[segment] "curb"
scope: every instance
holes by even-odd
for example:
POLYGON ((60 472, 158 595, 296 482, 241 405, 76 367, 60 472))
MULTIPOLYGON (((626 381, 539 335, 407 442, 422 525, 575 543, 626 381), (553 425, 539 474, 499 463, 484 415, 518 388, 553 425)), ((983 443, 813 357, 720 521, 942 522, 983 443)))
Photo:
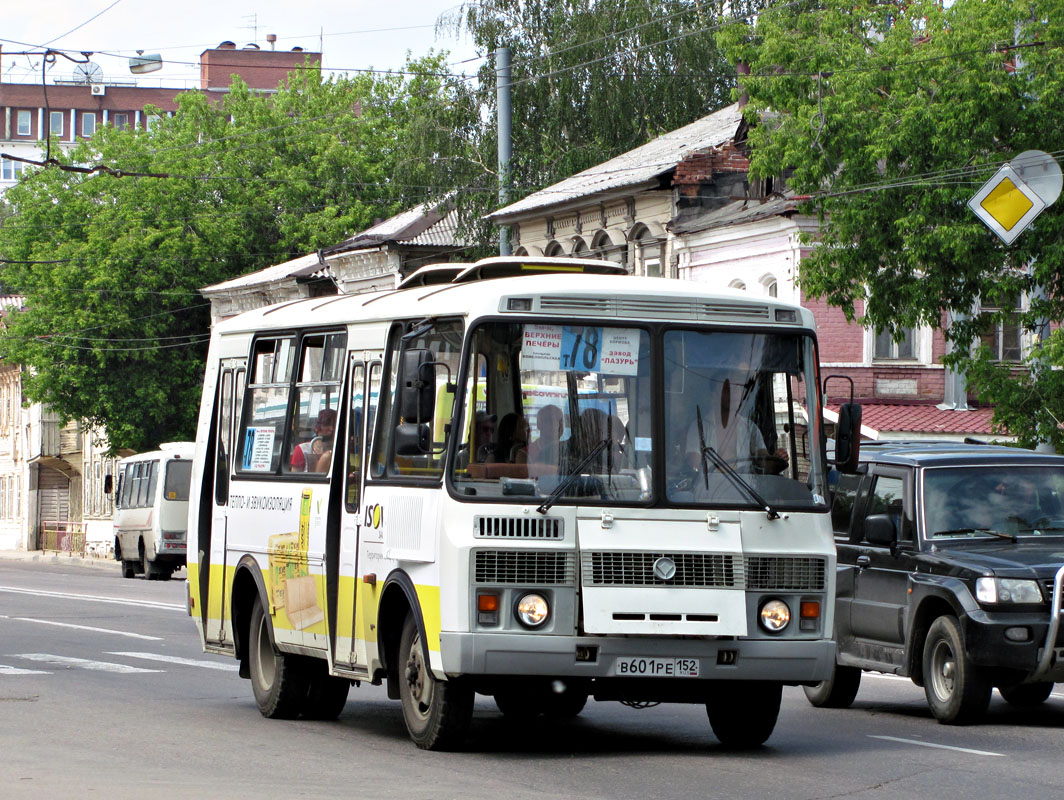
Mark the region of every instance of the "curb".
POLYGON ((73 565, 92 568, 108 568, 116 570, 120 568, 120 564, 112 558, 96 558, 54 553, 50 553, 43 551, 0 551, 0 560, 16 561, 56 565, 73 565))

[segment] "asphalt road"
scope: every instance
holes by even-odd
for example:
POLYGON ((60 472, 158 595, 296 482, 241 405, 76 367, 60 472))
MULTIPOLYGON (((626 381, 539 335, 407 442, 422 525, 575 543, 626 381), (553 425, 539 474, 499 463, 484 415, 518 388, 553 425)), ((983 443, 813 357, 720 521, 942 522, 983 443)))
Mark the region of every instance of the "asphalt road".
POLYGON ((202 653, 184 607, 185 583, 121 579, 116 569, 0 561, 0 796, 7 798, 97 797, 120 798, 182 797, 269 798, 321 797, 408 798, 703 798, 932 798, 936 800, 1021 797, 1064 798, 1064 684, 1039 710, 1018 712, 996 696, 985 723, 967 728, 941 726, 931 718, 920 690, 905 679, 866 676, 854 708, 840 711, 811 708, 799 689, 787 689, 777 729, 765 747, 746 753, 725 752, 715 741, 701 706, 665 705, 642 710, 592 701, 580 718, 565 726, 510 724, 488 698, 479 698, 467 750, 461 753, 420 752, 407 738, 397 701, 387 700, 383 687, 354 688, 339 722, 270 721, 258 715, 248 682, 237 677, 234 661, 202 653))

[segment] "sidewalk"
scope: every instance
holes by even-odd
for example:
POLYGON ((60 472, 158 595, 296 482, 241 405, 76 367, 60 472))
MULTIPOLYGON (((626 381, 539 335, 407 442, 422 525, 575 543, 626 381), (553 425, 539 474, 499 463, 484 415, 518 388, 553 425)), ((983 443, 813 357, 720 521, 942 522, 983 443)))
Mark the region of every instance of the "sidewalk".
POLYGON ((118 571, 121 565, 111 557, 103 557, 74 555, 62 553, 39 551, 24 551, 0 550, 0 560, 6 560, 59 565, 73 565, 85 567, 108 568, 118 571))

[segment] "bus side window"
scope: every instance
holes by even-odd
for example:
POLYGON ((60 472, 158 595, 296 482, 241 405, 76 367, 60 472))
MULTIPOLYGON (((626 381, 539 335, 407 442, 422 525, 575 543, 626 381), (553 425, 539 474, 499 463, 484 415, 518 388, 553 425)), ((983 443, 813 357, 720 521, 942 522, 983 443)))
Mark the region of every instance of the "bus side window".
POLYGON ((251 371, 245 395, 245 407, 237 441, 239 449, 237 453, 239 470, 246 472, 272 473, 277 471, 281 456, 294 362, 294 336, 263 338, 256 340, 253 347, 251 371))
POLYGON ((347 446, 348 462, 346 477, 345 502, 348 511, 354 513, 359 509, 362 464, 363 410, 365 403, 365 366, 361 363, 354 363, 351 370, 350 405, 348 416, 349 433, 347 446))
POLYGON ((461 320, 437 320, 427 324, 423 321, 396 326, 392 331, 389 343, 389 386, 383 388, 386 394, 382 401, 381 425, 374 452, 374 474, 398 477, 439 480, 442 476, 443 458, 450 432, 454 385, 459 367, 463 328, 461 320), (435 409, 431 419, 418 421, 428 429, 428 445, 418 454, 397 454, 394 434, 399 424, 415 422, 400 418, 399 392, 406 377, 400 374, 403 354, 409 350, 427 350, 431 355, 436 388, 433 394, 435 409))
POLYGON ((340 391, 347 335, 341 333, 319 334, 315 333, 303 336, 301 343, 300 367, 296 382, 291 434, 285 449, 281 464, 283 471, 292 472, 325 473, 332 461, 340 398, 340 391))

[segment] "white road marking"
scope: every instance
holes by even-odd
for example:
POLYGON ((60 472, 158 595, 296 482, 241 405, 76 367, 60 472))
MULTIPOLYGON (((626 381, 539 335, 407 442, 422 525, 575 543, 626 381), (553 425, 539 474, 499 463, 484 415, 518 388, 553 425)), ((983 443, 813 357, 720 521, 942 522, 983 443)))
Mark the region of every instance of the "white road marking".
POLYGON ((0 675, 23 675, 36 674, 49 675, 53 673, 47 671, 26 669, 18 668, 0 664, 0 675))
POLYGON ((30 653, 26 654, 15 654, 14 657, 61 666, 69 666, 94 671, 102 671, 126 674, 137 673, 151 673, 164 672, 164 670, 156 670, 140 668, 121 664, 39 653, 30 653))
POLYGON ((961 752, 978 755, 999 757, 1006 755, 1004 754, 946 745, 922 741, 882 735, 874 735, 868 734, 869 738, 877 739, 896 742, 921 746, 931 748, 942 749, 961 752))
POLYGON ((20 617, 10 618, 16 620, 83 630, 110 634, 145 640, 161 641, 162 637, 146 635, 123 631, 59 622, 41 619, 20 617))
POLYGON ((146 607, 186 612, 186 606, 182 603, 164 603, 156 601, 128 599, 130 598, 107 597, 40 590, 30 590, 16 587, 0 586, 0 592, 5 592, 35 596, 51 597, 80 600, 94 602, 110 603, 146 607))
POLYGON ((239 670, 239 665, 235 663, 228 663, 205 660, 199 660, 153 653, 139 652, 108 652, 107 654, 183 665, 235 672, 239 670))

